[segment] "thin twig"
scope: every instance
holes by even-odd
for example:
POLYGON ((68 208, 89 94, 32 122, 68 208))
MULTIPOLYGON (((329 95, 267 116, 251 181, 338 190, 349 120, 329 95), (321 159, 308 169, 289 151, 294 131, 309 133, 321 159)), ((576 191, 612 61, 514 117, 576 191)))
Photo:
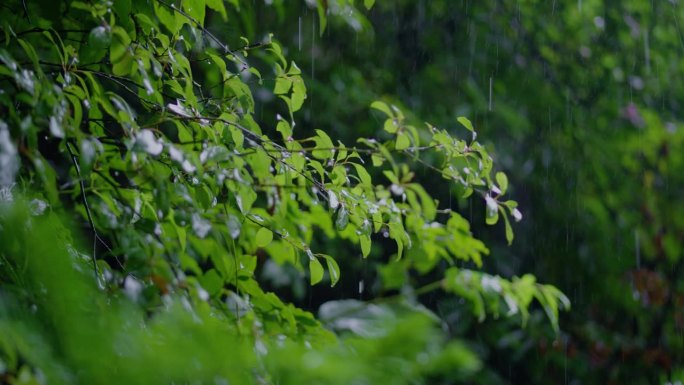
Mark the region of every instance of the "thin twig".
POLYGON ((32 24, 31 21, 28 10, 25 0, 22 0, 22 4, 25 15, 26 18, 29 24, 32 24))
POLYGON ((95 276, 96 279, 99 279, 99 274, 97 266, 96 257, 96 244, 98 240, 102 241, 97 233, 90 209, 86 198, 85 187, 78 163, 75 155, 72 149, 71 145, 67 140, 66 145, 76 171, 81 189, 81 193, 83 202, 87 215, 87 217, 93 233, 93 248, 92 259, 95 276))

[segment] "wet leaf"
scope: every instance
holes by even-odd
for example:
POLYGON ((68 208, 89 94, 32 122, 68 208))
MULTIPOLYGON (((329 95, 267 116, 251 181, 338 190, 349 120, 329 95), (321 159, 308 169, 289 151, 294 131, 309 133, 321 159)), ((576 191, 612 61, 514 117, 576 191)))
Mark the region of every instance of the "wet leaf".
POLYGON ((340 278, 340 269, 335 259, 328 255, 322 255, 326 261, 331 282, 331 287, 334 287, 336 285, 340 278))
POLYGON ((371 104, 371 108, 373 108, 384 113, 387 117, 392 118, 394 115, 391 110, 389 106, 387 103, 380 101, 375 101, 371 104))
POLYGON ((112 37, 111 28, 104 26, 99 26, 92 29, 88 37, 88 42, 90 49, 97 50, 102 50, 108 48, 111 42, 112 37))
POLYGON ((334 211, 339 207, 340 203, 336 193, 332 190, 328 190, 328 197, 330 209, 334 211))
POLYGON ((457 119, 459 123, 460 123, 467 129, 472 132, 474 132, 474 129, 472 124, 470 120, 464 117, 458 117, 457 119))
POLYGON ((501 195, 505 194, 507 190, 508 186, 508 179, 506 175, 502 172, 497 172, 496 175, 496 180, 499 186, 498 186, 501 192, 501 195))
POLYGON ((337 214, 337 218, 335 223, 337 231, 342 231, 346 229, 348 225, 349 221, 349 215, 347 209, 343 206, 338 210, 337 214))
POLYGON ((309 261, 310 283, 312 286, 318 283, 322 280, 324 273, 323 267, 316 257, 309 251, 307 253, 309 256, 309 261))
POLYGON ((395 148, 398 150, 403 150, 409 147, 410 143, 410 141, 408 135, 404 133, 400 133, 397 137, 395 148))
POLYGON ((359 238, 359 241, 361 246, 362 254, 364 258, 368 256, 370 252, 371 248, 371 242, 370 235, 364 235, 359 238))
POLYGON ((226 223, 228 231, 229 234, 232 239, 236 239, 240 236, 241 230, 242 225, 240 221, 237 217, 233 215, 229 215, 228 219, 226 223))
POLYGON ((269 229, 264 227, 260 227, 256 234, 256 243, 258 247, 264 247, 271 243, 273 239, 273 232, 269 229))

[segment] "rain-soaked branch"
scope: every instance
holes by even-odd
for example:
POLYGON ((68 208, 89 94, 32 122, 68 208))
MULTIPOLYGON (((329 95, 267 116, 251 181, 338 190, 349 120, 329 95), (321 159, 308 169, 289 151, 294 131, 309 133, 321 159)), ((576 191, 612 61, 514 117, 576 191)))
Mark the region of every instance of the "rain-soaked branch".
MULTIPOLYGON (((209 121, 218 121, 231 126, 235 127, 243 132, 250 140, 263 149, 267 150, 263 143, 268 142, 255 133, 238 123, 221 118, 200 116, 198 117, 187 116, 173 112, 177 118, 193 121, 200 121, 204 120, 209 121)), ((324 200, 328 201, 327 189, 324 184, 316 180, 295 168, 283 160, 267 152, 266 151, 267 156, 277 163, 281 164, 296 173, 310 182, 319 190, 319 194, 324 200)), ((280 152, 284 153, 289 152, 287 149, 272 141, 267 141, 277 148, 280 152)))

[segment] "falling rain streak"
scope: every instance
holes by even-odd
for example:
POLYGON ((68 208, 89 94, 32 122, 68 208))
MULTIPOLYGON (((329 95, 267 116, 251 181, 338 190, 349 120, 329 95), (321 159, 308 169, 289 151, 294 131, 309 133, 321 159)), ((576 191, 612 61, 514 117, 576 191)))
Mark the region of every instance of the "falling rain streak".
POLYGON ((316 20, 314 15, 312 15, 312 31, 311 52, 311 79, 315 79, 315 57, 316 55, 315 50, 316 28, 316 20))
POLYGON ((493 81, 493 77, 490 77, 489 80, 489 97, 488 110, 491 111, 492 111, 492 95, 493 81))

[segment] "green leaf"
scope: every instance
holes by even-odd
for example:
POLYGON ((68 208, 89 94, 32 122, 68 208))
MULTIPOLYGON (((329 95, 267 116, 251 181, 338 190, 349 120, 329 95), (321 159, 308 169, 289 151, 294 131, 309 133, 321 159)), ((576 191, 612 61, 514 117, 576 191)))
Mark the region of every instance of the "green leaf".
POLYGON ((324 274, 324 270, 321 264, 311 251, 312 250, 307 250, 307 254, 309 257, 309 261, 310 283, 312 286, 318 283, 322 280, 324 274))
POLYGON ((226 82, 226 86, 232 91, 234 96, 238 99, 243 109, 252 113, 254 108, 254 99, 249 86, 244 83, 239 77, 232 77, 226 82))
POLYGON ((349 220, 349 215, 347 210, 343 205, 338 211, 337 216, 336 223, 335 221, 336 229, 339 231, 343 231, 348 226, 349 220))
POLYGON ((112 67, 112 73, 117 76, 125 76, 129 75, 133 71, 134 61, 133 56, 129 54, 125 54, 122 59, 114 63, 112 67))
POLYGON ((371 250, 371 240, 370 235, 364 235, 360 236, 359 240, 361 247, 363 257, 366 258, 369 254, 371 250))
POLYGON ((295 112, 301 109, 306 98, 307 97, 306 92, 306 88, 305 84, 301 78, 293 80, 292 97, 291 96, 292 104, 292 112, 295 112))
POLYGON ((91 49, 99 50, 103 49, 108 48, 111 42, 112 36, 112 30, 108 27, 103 26, 99 26, 92 29, 88 37, 88 44, 91 49))
POLYGON ((327 23, 327 1, 321 0, 317 0, 317 12, 319 17, 320 27, 319 36, 323 36, 323 32, 325 31, 327 23))
POLYGON ((474 132, 474 129, 472 124, 470 120, 464 117, 458 117, 457 120, 467 129, 472 132, 474 132))
POLYGON ((279 95, 283 94, 287 94, 290 90, 293 84, 292 80, 284 76, 281 76, 276 78, 276 80, 274 88, 274 94, 279 95))
POLYGON ((375 102, 371 103, 370 107, 382 112, 390 118, 394 117, 394 115, 391 110, 388 104, 382 101, 373 101, 375 102))
POLYGON ((258 247, 264 247, 271 243, 273 239, 273 233, 270 229, 263 227, 262 227, 257 231, 256 236, 256 243, 258 247))
POLYGON ((173 35, 177 33, 180 26, 177 25, 176 18, 173 10, 170 9, 158 1, 153 1, 156 16, 159 20, 171 33, 173 35))
POLYGON ((396 144, 395 146, 396 150, 403 150, 409 147, 410 143, 410 139, 406 133, 400 133, 397 137, 396 144))
POLYGON ((92 29, 88 37, 88 43, 81 46, 81 50, 80 55, 82 60, 89 62, 95 62, 100 60, 107 54, 107 50, 110 46, 112 39, 111 27, 99 26, 92 29))
POLYGON ((371 177, 367 170, 360 164, 355 163, 353 164, 355 168, 361 184, 365 186, 370 187, 372 186, 372 182, 371 177))
POLYGON ((223 280, 220 276, 215 269, 210 269, 200 278, 200 282, 202 286, 209 294, 213 296, 218 294, 221 290, 223 286, 223 280))
POLYGON ((430 221, 434 220, 437 212, 437 207, 432 197, 427 193, 422 185, 415 183, 409 185, 409 188, 413 190, 417 193, 420 198, 424 217, 430 221))
POLYGON ((404 244, 400 237, 399 238, 398 236, 394 238, 397 245, 397 260, 401 260, 403 256, 404 250, 404 244))
MULTIPOLYGON (((42 71, 39 61, 38 55, 34 47, 28 42, 22 39, 16 39, 22 47, 25 52, 30 59, 34 66, 34 69, 40 74, 42 71)), ((6 41, 9 43, 9 37, 6 41)), ((106 50, 105 53, 106 55, 106 50)))
POLYGON ((284 141, 288 141, 292 136, 292 130, 289 123, 285 120, 284 119, 280 119, 276 127, 276 131, 280 132, 284 141))
POLYGON ((334 287, 336 285, 340 278, 340 269, 335 259, 328 255, 322 255, 324 254, 320 255, 320 256, 324 257, 326 261, 331 282, 331 287, 334 287))
POLYGON ((315 147, 312 153, 314 157, 321 159, 328 159, 333 157, 333 149, 334 145, 332 141, 328 135, 323 131, 319 129, 316 129, 317 136, 313 138, 315 143, 315 147))
POLYGON ((181 3, 184 10, 189 15, 202 26, 204 25, 205 11, 206 11, 205 6, 205 0, 183 0, 181 3))
POLYGON ((253 205, 257 198, 257 193, 252 189, 247 186, 242 185, 240 189, 235 195, 235 199, 239 209, 243 214, 247 214, 251 209, 253 205))
POLYGON ((399 125, 397 119, 393 118, 389 118, 385 120, 383 128, 385 131, 391 134, 395 134, 398 130, 399 129, 399 125))
POLYGON ((364 5, 367 10, 370 10, 373 6, 375 2, 375 0, 364 0, 364 5))
POLYGON ((505 194, 507 190, 508 186, 508 179, 506 175, 502 172, 497 172, 496 175, 496 180, 498 184, 501 191, 501 195, 505 194))
POLYGON ((112 63, 120 62, 124 57, 131 43, 131 39, 123 28, 116 26, 111 29, 111 34, 110 59, 112 63))
POLYGON ((112 6, 115 15, 117 19, 116 23, 121 26, 132 34, 136 33, 135 32, 135 26, 133 20, 130 16, 132 9, 131 5, 132 0, 118 0, 113 2, 112 6))

